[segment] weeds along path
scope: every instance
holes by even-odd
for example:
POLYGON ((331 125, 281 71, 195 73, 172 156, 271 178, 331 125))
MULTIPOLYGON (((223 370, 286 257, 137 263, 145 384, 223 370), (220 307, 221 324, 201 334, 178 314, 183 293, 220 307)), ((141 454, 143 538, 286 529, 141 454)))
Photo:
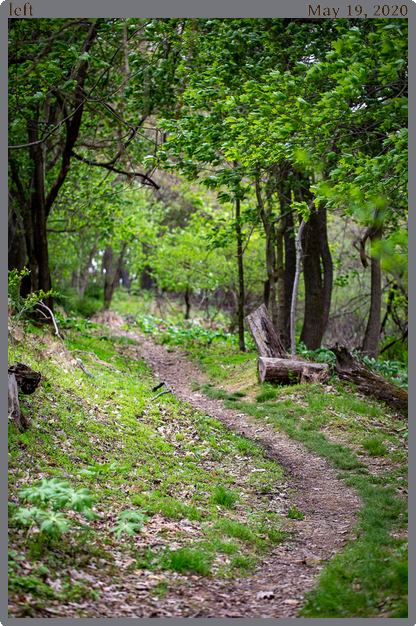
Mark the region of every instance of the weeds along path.
MULTIPOLYGON (((347 487, 325 460, 307 451, 305 447, 285 434, 262 427, 251 417, 223 407, 221 401, 208 398, 201 392, 192 390, 191 383, 196 382, 201 385, 208 381, 196 362, 191 362, 178 350, 168 352, 163 346, 154 344, 147 336, 131 331, 116 330, 115 334, 127 336, 140 342, 140 353, 161 380, 168 382, 177 397, 218 420, 234 431, 261 444, 269 457, 283 468, 287 485, 285 493, 279 494, 285 501, 287 509, 295 506, 305 515, 303 520, 286 520, 285 530, 291 530, 291 538, 286 542, 275 547, 270 555, 261 562, 261 566, 250 577, 223 581, 208 579, 203 584, 195 583, 196 589, 182 589, 183 594, 199 598, 202 608, 191 617, 232 617, 267 618, 296 617, 305 593, 313 588, 315 579, 327 561, 340 551, 348 540, 355 538, 353 527, 362 502, 353 489, 347 487)), ((170 595, 168 591, 161 604, 169 603, 170 595)))

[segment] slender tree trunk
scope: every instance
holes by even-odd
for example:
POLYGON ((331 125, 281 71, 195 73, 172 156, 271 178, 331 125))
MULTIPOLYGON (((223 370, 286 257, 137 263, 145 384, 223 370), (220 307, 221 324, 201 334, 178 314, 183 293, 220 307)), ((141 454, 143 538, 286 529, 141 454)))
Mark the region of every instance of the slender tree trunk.
MULTIPOLYGON (((34 154, 33 158, 35 171, 34 172, 34 194, 32 195, 31 210, 32 214, 36 216, 35 221, 36 226, 35 231, 35 251, 38 267, 38 288, 46 293, 50 290, 52 285, 49 264, 49 256, 46 225, 47 217, 45 199, 45 144, 40 144, 33 149, 34 154)), ((43 301, 53 311, 53 297, 48 297, 43 301)))
POLYGON ((23 222, 19 213, 12 203, 9 204, 8 219, 8 270, 16 269, 19 273, 24 268, 27 256, 23 227, 23 222))
POLYGON ((97 237, 91 250, 90 251, 88 259, 84 266, 80 271, 79 284, 79 293, 80 297, 83 297, 88 281, 88 272, 91 266, 93 258, 97 251, 97 245, 98 237, 97 237))
POLYGON ((305 292, 305 299, 304 320, 301 334, 300 341, 304 343, 309 350, 315 350, 320 347, 324 330, 323 326, 324 316, 324 299, 320 260, 319 227, 317 210, 313 207, 303 232, 302 250, 303 252, 303 269, 305 292))
POLYGON ((375 359, 378 359, 381 319, 381 302, 382 298, 381 279, 381 268, 380 259, 377 247, 382 235, 382 223, 372 229, 369 236, 371 244, 371 296, 370 311, 363 342, 363 350, 364 354, 375 359))
POLYGON ((263 291, 263 297, 264 303, 267 309, 268 309, 269 305, 270 293, 270 280, 268 279, 264 282, 263 291))
MULTIPOLYGON (((284 232, 286 228, 286 217, 281 217, 280 223, 276 230, 276 269, 277 291, 278 312, 277 310, 278 322, 277 322, 279 333, 279 338, 283 345, 284 344, 285 338, 285 279, 284 256, 284 232)), ((284 210, 283 206, 280 210, 284 210)))
POLYGON ((239 287, 238 292, 238 320, 239 342, 239 349, 241 352, 245 352, 244 323, 244 309, 245 299, 244 278, 243 255, 242 235, 240 221, 240 200, 236 199, 236 223, 237 245, 238 276, 238 283, 239 287))
POLYGON ((286 217, 286 227, 284 235, 285 259, 285 338, 284 345, 287 350, 291 344, 291 315, 292 297, 296 271, 296 240, 293 216, 290 212, 286 217))
POLYGON ((297 236, 296 242, 297 252, 298 252, 297 257, 296 268, 293 285, 290 316, 290 331, 291 353, 293 358, 296 354, 295 326, 296 318, 296 307, 298 287, 301 270, 301 264, 303 255, 302 250, 302 236, 305 225, 304 219, 302 219, 297 236))
POLYGON ((256 179, 256 193, 260 214, 265 232, 266 236, 266 269, 269 282, 269 304, 268 308, 273 325, 279 336, 280 336, 278 321, 278 312, 276 300, 276 267, 275 244, 275 230, 273 224, 270 223, 269 216, 265 211, 264 204, 261 194, 260 183, 259 179, 256 179))
POLYGON ((119 283, 120 275, 124 259, 125 252, 127 247, 127 243, 124 243, 115 269, 114 271, 113 256, 113 251, 112 246, 108 245, 105 251, 103 259, 103 269, 106 269, 104 284, 104 310, 108 310, 110 308, 113 295, 115 290, 119 283))
POLYGON ((320 255, 322 260, 323 272, 323 333, 325 332, 328 322, 331 303, 333 280, 333 264, 328 242, 327 229, 327 215, 325 206, 322 204, 318 210, 319 247, 320 255))
POLYGON ((185 290, 184 296, 186 309, 185 314, 185 320, 189 320, 190 318, 191 306, 190 297, 190 293, 191 291, 188 285, 185 290))

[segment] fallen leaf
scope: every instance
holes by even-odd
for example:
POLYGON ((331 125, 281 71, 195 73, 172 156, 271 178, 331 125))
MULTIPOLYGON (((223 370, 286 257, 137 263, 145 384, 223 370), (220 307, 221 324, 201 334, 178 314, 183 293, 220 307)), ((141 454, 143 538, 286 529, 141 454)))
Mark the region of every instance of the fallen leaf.
POLYGON ((299 601, 294 599, 287 599, 283 601, 283 603, 291 605, 294 605, 299 604, 299 601))
POLYGON ((256 594, 256 598, 259 600, 266 599, 270 599, 275 597, 274 591, 272 590, 265 590, 256 594))

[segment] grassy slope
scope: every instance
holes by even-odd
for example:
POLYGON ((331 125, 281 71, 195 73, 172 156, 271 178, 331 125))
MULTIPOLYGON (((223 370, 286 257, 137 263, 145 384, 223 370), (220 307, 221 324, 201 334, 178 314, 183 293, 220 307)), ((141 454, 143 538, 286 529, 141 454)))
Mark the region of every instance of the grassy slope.
POLYGON ((269 510, 268 487, 282 481, 280 468, 263 457, 261 449, 250 441, 231 433, 219 423, 167 394, 152 402, 154 381, 151 372, 136 356, 137 347, 134 343, 110 339, 102 328, 81 327, 67 333, 68 356, 63 353, 61 344, 50 336, 33 328, 17 347, 15 357, 42 372, 44 379, 34 395, 21 397, 22 408, 31 418, 31 428, 21 434, 9 422, 9 501, 19 504, 19 490, 44 478, 59 477, 77 487, 91 487, 97 499, 95 510, 100 518, 90 523, 91 530, 72 530, 55 539, 13 522, 10 528, 9 592, 13 617, 39 617, 42 607, 60 607, 69 602, 82 602, 99 596, 99 588, 71 578, 71 569, 91 565, 99 566, 102 577, 114 583, 137 570, 166 572, 196 572, 202 575, 227 576, 240 575, 254 566, 258 552, 266 552, 272 543, 284 540, 278 511, 269 510), (141 510, 148 520, 139 534, 130 539, 125 535, 118 539, 108 531, 116 522, 117 513, 126 509, 141 510), (120 471, 110 471, 97 478, 86 478, 78 472, 92 464, 118 463, 120 471), (79 369, 74 360, 78 356, 95 378, 89 377, 79 369), (180 525, 183 519, 192 521, 192 526, 180 525))

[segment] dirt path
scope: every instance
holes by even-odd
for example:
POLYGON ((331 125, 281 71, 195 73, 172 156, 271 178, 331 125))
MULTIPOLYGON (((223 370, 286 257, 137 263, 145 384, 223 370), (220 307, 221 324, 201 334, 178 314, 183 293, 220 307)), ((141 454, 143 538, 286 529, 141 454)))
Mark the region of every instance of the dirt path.
POLYGON ((295 506, 304 513, 304 520, 288 520, 288 526, 294 532, 290 541, 275 547, 270 555, 262 561, 260 566, 250 577, 233 580, 213 580, 196 577, 192 587, 184 586, 169 590, 157 605, 157 609, 149 617, 222 617, 273 618, 296 617, 304 596, 314 585, 314 580, 326 561, 342 548, 348 538, 353 536, 351 531, 362 503, 354 491, 336 478, 336 473, 326 461, 307 451, 305 447, 284 434, 262 427, 251 417, 223 407, 221 401, 210 399, 200 392, 192 391, 191 382, 205 383, 207 379, 199 367, 178 350, 169 353, 162 345, 156 345, 140 333, 116 330, 115 334, 128 336, 141 342, 140 349, 141 354, 161 380, 167 381, 177 397, 209 415, 215 417, 229 428, 249 438, 260 442, 269 457, 277 462, 284 470, 286 483, 279 496, 283 498, 290 498, 290 505, 295 506))

